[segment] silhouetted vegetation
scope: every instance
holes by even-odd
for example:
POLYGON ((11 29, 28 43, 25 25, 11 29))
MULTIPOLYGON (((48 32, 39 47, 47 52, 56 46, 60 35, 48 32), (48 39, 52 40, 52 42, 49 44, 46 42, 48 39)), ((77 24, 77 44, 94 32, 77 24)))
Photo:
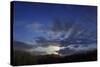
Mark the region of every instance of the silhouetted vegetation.
POLYGON ((29 53, 22 51, 15 50, 14 53, 13 57, 12 60, 13 58, 12 65, 16 66, 23 65, 31 65, 42 64, 46 64, 59 63, 73 62, 77 62, 88 61, 96 61, 97 59, 97 50, 86 52, 88 53, 80 54, 75 54, 70 56, 66 56, 62 57, 64 56, 55 55, 51 54, 53 55, 32 55, 29 53))

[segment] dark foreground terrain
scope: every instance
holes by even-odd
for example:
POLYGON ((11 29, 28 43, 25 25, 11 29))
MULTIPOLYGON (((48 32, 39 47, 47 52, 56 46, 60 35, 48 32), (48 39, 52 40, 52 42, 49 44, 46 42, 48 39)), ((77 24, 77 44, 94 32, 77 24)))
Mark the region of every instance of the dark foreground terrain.
POLYGON ((43 64, 47 64, 60 63, 76 62, 90 61, 96 61, 97 59, 97 50, 93 50, 95 51, 90 51, 86 53, 82 54, 76 54, 69 56, 64 56, 64 57, 56 55, 41 55, 43 56, 39 55, 38 56, 34 55, 30 55, 29 53, 21 51, 14 51, 14 53, 11 58, 12 58, 11 61, 12 59, 11 64, 15 66, 24 65, 30 65, 43 64))

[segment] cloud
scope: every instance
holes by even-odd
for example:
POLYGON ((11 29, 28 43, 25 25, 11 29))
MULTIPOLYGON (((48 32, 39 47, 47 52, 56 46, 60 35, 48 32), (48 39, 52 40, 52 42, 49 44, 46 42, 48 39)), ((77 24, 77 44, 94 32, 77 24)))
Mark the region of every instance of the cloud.
MULTIPOLYGON (((33 22, 33 23, 26 25, 27 31, 29 31, 34 34, 35 33, 40 33, 41 36, 43 36, 46 35, 44 36, 48 35, 48 32, 50 32, 49 25, 44 24, 37 22, 33 22)), ((38 36, 37 35, 37 37, 38 37, 38 36)))
MULTIPOLYGON (((56 22, 50 24, 44 25, 46 24, 42 24, 38 22, 34 22, 30 24, 29 24, 25 27, 29 28, 27 29, 32 31, 30 32, 36 33, 40 33, 40 36, 46 38, 48 40, 56 40, 57 39, 62 40, 66 38, 67 39, 71 36, 75 29, 76 24, 74 22, 73 26, 72 23, 68 24, 69 23, 65 24, 69 27, 66 27, 67 28, 66 31, 64 28, 65 28, 65 26, 64 27, 63 29, 63 26, 61 26, 65 23, 58 22, 60 23, 59 25, 57 20, 56 22), (65 35, 62 37, 60 36, 65 35), (61 29, 60 30, 60 28, 61 28, 61 29), (56 30, 58 31, 55 31, 56 30)), ((37 35, 37 37, 38 37, 38 36, 37 35)))
POLYGON ((94 43, 92 44, 86 44, 88 46, 84 46, 85 44, 71 44, 67 46, 60 50, 59 49, 59 54, 62 56, 67 56, 75 54, 82 53, 90 51, 97 49, 97 45, 94 43))
POLYGON ((97 47, 96 43, 91 43, 93 44, 72 44, 67 46, 67 48, 72 49, 79 52, 82 51, 87 51, 96 49, 97 47))
POLYGON ((31 49, 28 51, 32 53, 37 52, 44 54, 59 54, 55 51, 59 51, 61 49, 59 48, 61 47, 57 46, 50 45, 45 47, 41 46, 37 47, 38 48, 31 49))
POLYGON ((38 22, 33 22, 33 23, 26 25, 26 29, 27 28, 33 31, 40 30, 43 28, 43 24, 41 24, 38 22))
POLYGON ((31 40, 33 41, 25 41, 26 44, 31 45, 35 45, 33 46, 37 45, 37 44, 36 40, 31 40))
POLYGON ((66 47, 61 47, 58 45, 52 45, 54 43, 51 43, 51 45, 42 46, 37 46, 35 49, 34 47, 30 49, 26 50, 32 54, 41 55, 43 55, 54 54, 58 55, 59 54, 58 51, 65 48, 66 47))

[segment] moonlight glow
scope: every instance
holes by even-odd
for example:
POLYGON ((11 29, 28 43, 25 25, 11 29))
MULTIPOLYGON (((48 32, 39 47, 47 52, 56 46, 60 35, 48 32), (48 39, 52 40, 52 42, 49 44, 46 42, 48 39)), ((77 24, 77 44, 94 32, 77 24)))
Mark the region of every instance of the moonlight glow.
POLYGON ((39 46, 41 47, 34 48, 29 50, 28 51, 32 53, 37 52, 43 53, 41 54, 43 55, 50 54, 54 54, 59 55, 58 51, 61 49, 65 48, 64 47, 60 47, 59 44, 53 45, 55 44, 53 44, 43 47, 39 46))

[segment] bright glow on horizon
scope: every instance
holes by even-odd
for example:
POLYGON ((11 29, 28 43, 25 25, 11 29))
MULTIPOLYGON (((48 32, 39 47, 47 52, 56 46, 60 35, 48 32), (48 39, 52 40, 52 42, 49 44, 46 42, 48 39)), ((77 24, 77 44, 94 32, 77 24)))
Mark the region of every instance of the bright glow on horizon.
POLYGON ((60 54, 56 51, 58 51, 64 48, 65 47, 60 47, 59 44, 53 45, 55 44, 52 44, 44 47, 40 46, 39 47, 28 50, 28 51, 32 53, 37 52, 38 54, 38 52, 44 55, 49 54, 53 54, 58 55, 60 54))

